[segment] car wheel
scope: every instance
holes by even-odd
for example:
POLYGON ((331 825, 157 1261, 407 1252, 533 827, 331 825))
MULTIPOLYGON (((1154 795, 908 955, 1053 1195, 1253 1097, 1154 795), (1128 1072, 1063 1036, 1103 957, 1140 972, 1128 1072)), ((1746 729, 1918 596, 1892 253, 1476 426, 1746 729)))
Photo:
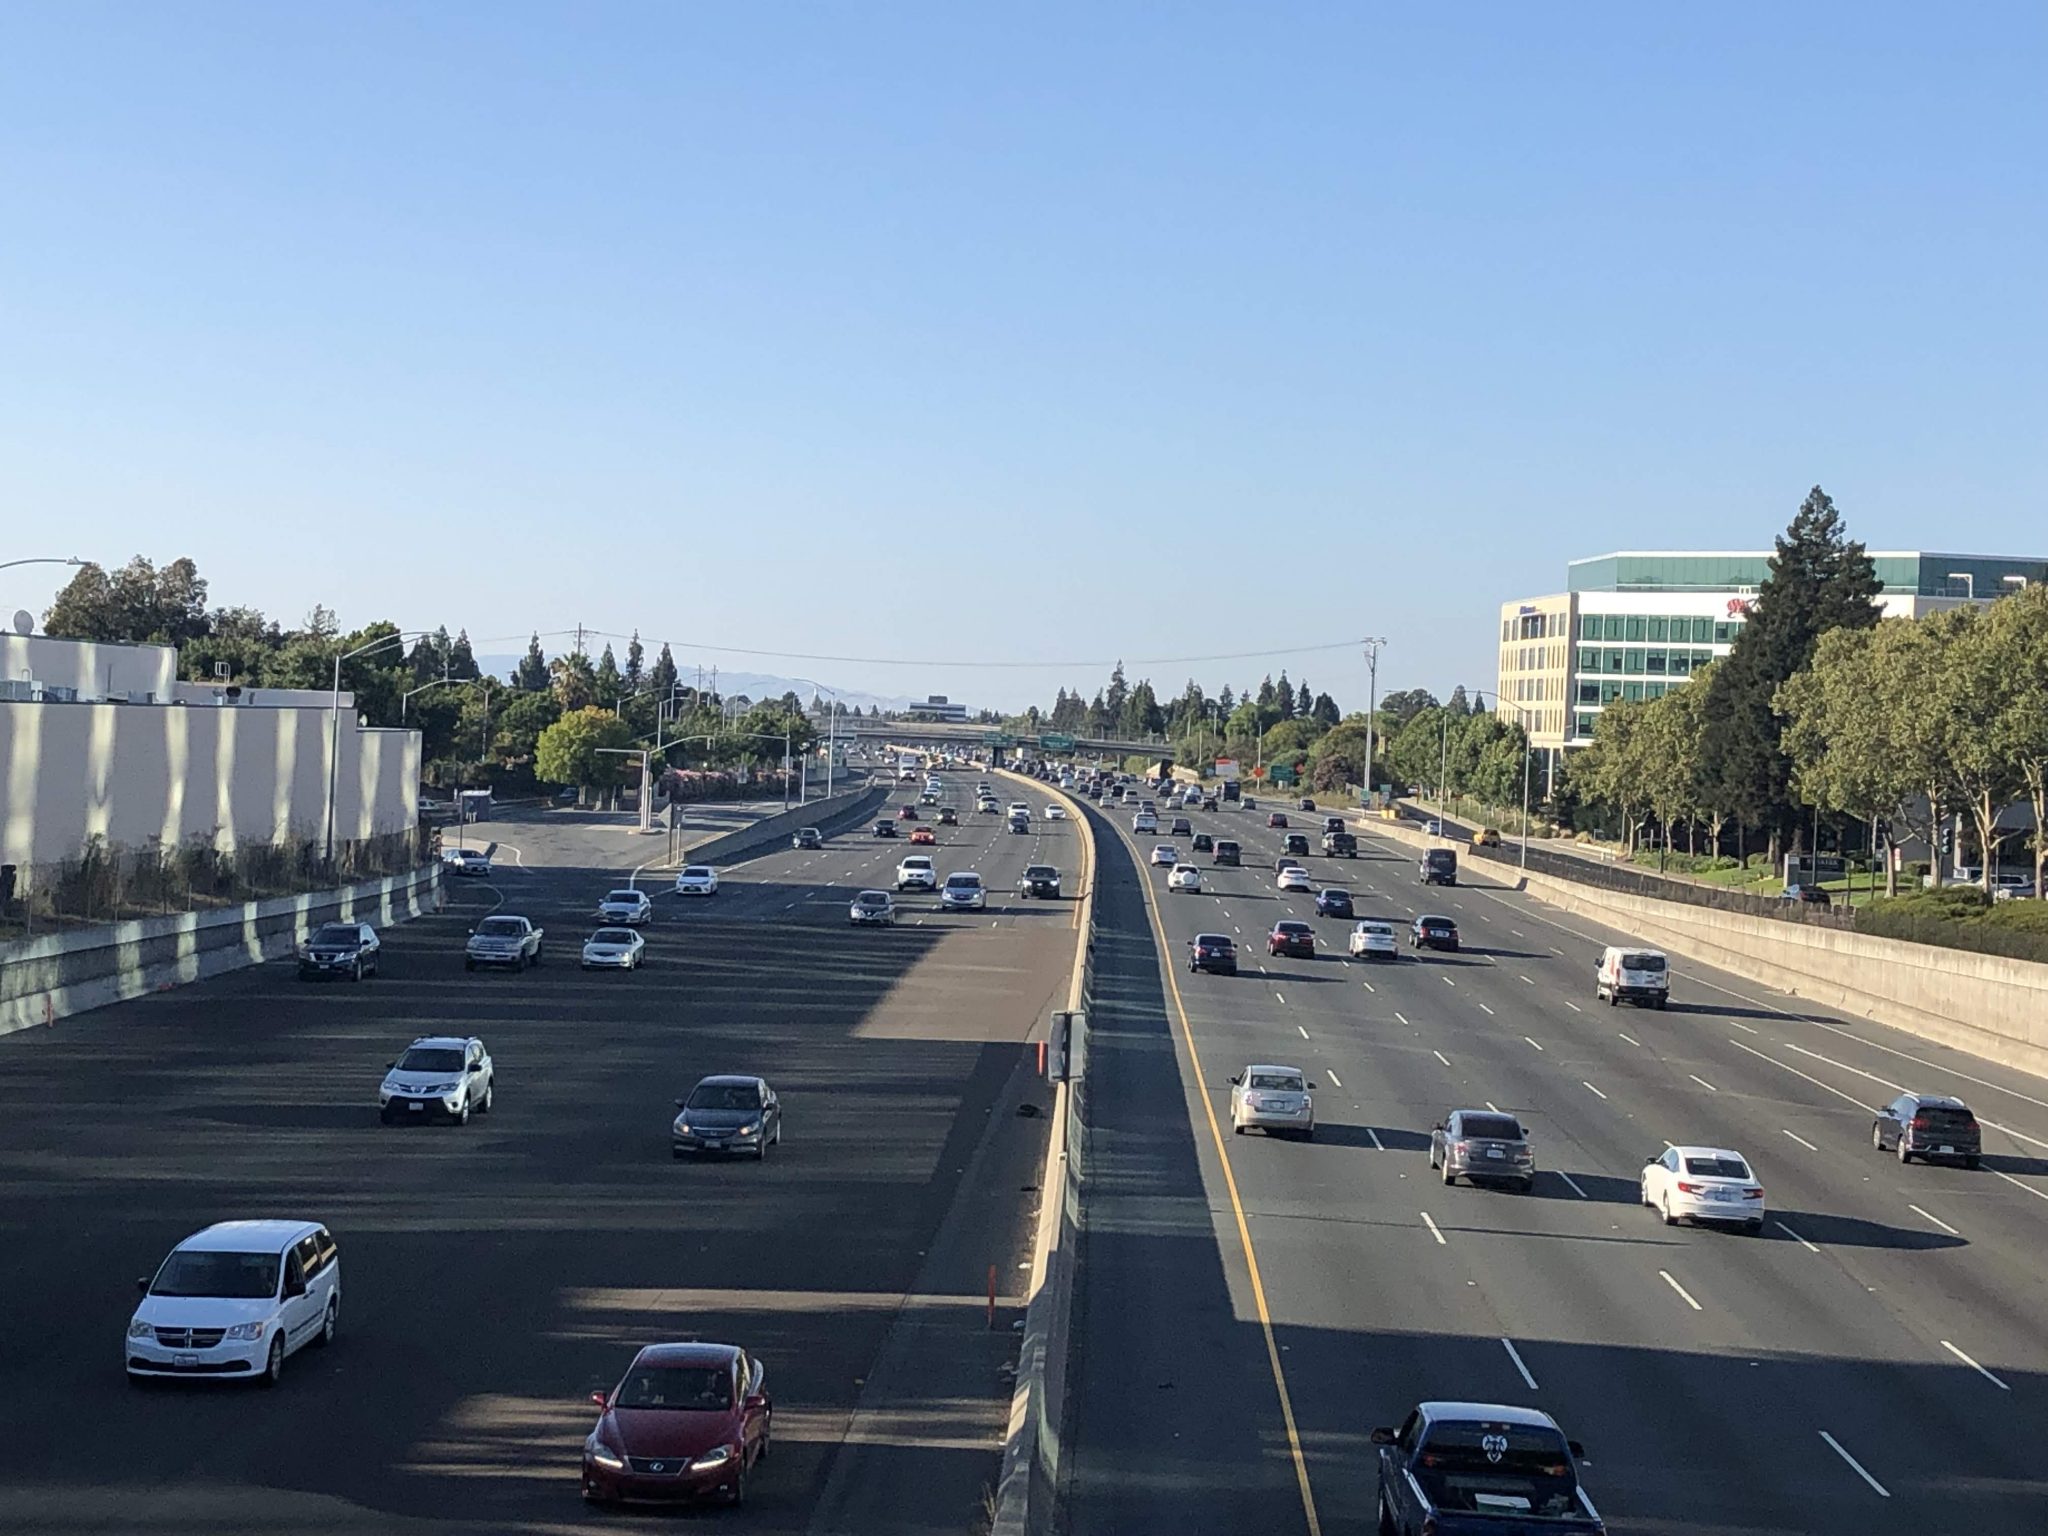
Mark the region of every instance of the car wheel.
POLYGON ((487 1079, 483 1096, 478 1106, 478 1113, 488 1114, 492 1110, 494 1103, 494 1080, 487 1079))
POLYGON ((1397 1529, 1390 1509, 1386 1500, 1385 1493, 1381 1492, 1378 1498, 1378 1519, 1377 1524, 1378 1536, 1398 1536, 1397 1529))
POLYGON ((1762 1236, 1764 1224, 1761 1219, 1756 1219, 1745 1224, 1745 1229, 1748 1235, 1755 1236, 1762 1236))
POLYGON ((338 1325, 338 1298, 330 1298, 324 1316, 321 1329, 312 1342, 317 1347, 327 1347, 333 1343, 338 1325))
POLYGON ((465 957, 465 971, 474 972, 476 968, 475 960, 465 957))
POLYGON ((1655 1006, 1658 1011, 1664 1011, 1668 1005, 1668 996, 1660 996, 1656 999, 1655 1006))
POLYGON ((1671 1226, 1676 1224, 1676 1219, 1671 1213, 1667 1196, 1659 1208, 1660 1217, 1663 1225, 1671 1226))
POLYGON ((1902 1133, 1896 1147, 1897 1159, 1902 1166, 1910 1162, 1912 1156, 1906 1139, 1902 1133))
POLYGON ((1880 1124, 1873 1123, 1871 1134, 1871 1140, 1873 1148, 1881 1152, 1886 1150, 1880 1124))
POLYGON ((471 1108, 467 1095, 465 1095, 463 1102, 454 1116, 455 1124, 459 1126, 466 1126, 470 1120, 471 1108))
POLYGON ((1442 1165, 1441 1177, 1442 1183, 1447 1187, 1455 1186, 1456 1175, 1450 1167, 1446 1158, 1442 1165))
POLYGON ((1232 1129, 1234 1135, 1240 1135, 1244 1134, 1245 1127, 1240 1123, 1233 1120, 1232 1129))
POLYGON ((1534 1181, 1532 1176, 1521 1181, 1519 1187, 1521 1193, 1525 1194, 1529 1194, 1533 1192, 1534 1181))
POLYGON ((743 1454, 739 1460, 739 1464, 735 1471, 732 1485, 729 1494, 729 1502, 733 1508, 742 1508, 745 1504, 746 1461, 743 1454))
POLYGON ((285 1358, 284 1340, 281 1332, 274 1335, 263 1373, 259 1379, 261 1385, 267 1388, 274 1388, 280 1382, 285 1358))
POLYGON ((359 959, 352 964, 351 981, 358 984, 364 980, 364 969, 362 963, 359 959))

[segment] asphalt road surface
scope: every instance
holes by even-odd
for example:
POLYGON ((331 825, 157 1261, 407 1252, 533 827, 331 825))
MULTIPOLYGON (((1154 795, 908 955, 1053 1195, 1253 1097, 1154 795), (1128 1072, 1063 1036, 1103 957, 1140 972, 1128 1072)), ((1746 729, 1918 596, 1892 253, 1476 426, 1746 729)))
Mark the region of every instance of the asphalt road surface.
MULTIPOLYGON (((662 842, 556 812, 469 828, 501 843, 492 880, 451 884, 451 910, 387 933, 384 977, 362 984, 299 984, 290 963, 268 965, 0 1039, 0 1445, 0 1529, 12 1533, 537 1532, 588 1527, 576 1482, 590 1390, 611 1385, 641 1342, 690 1336, 737 1341, 765 1359, 776 1404, 776 1451, 725 1528, 778 1533, 962 1531, 977 1517, 1008 1404, 1016 1266, 1025 1255, 1046 1122, 1017 1112, 1045 1102, 1025 1043, 1066 995, 1076 903, 1022 902, 1007 893, 1029 859, 1079 869, 1074 825, 1041 823, 1025 838, 971 812, 933 848, 941 871, 976 867, 993 887, 988 913, 948 915, 914 894, 897 929, 851 929, 849 895, 885 878, 908 845, 849 829, 817 852, 781 851, 727 871, 715 899, 676 898, 660 875, 646 967, 637 974, 579 973, 574 960, 597 898, 662 842), (294 1355, 277 1392, 195 1383, 128 1386, 119 1362, 134 1285, 179 1238, 214 1220, 253 1215, 305 1216, 327 1222, 343 1250, 342 1331, 334 1349, 294 1355), (496 1109, 465 1127, 380 1127, 374 1094, 387 1062, 416 1034, 480 1033, 496 1057, 496 1109), (704 1072, 760 1071, 783 1096, 787 1140, 763 1162, 674 1162, 666 1140, 673 1102, 704 1072), (547 925, 548 963, 523 974, 464 973, 461 940, 471 920, 501 906, 547 925), (986 1290, 992 1265, 1006 1304, 989 1329, 986 1290)), ((972 777, 953 776, 950 798, 970 806, 972 777)))
MULTIPOLYGON (((2048 1527, 2041 1452, 2048 1391, 2048 1083, 1680 961, 1668 1012, 1594 1004, 1593 963, 1614 934, 1498 886, 1499 866, 1467 860, 1456 890, 1418 886, 1414 851, 1365 829, 1357 861, 1305 857, 1316 883, 1348 886, 1362 916, 1403 923, 1398 962, 1348 962, 1348 921, 1315 919, 1312 900, 1273 889, 1281 836, 1260 810, 1193 814, 1195 828, 1241 841, 1243 869, 1204 869, 1202 894, 1169 894, 1124 813, 1099 819, 1101 960, 1112 979, 1090 1022, 1091 1194, 1071 1417, 1073 1536, 1180 1531, 1366 1531, 1375 1517, 1371 1431, 1432 1396, 1521 1403, 1547 1410, 1589 1448, 1588 1486, 1613 1530, 1697 1536, 1915 1531, 2037 1536, 2048 1527), (1640 1167, 1670 1142, 1726 1144, 1750 1158, 1768 1192, 1765 1234, 1665 1226, 1638 1202, 1640 1167), (1428 1131, 1451 1108, 1496 1106, 1524 1119, 1543 1171, 1530 1195, 1442 1184, 1427 1165, 1428 1131), (1904 1166, 1870 1148, 1871 1110, 1904 1087, 1960 1093, 1986 1122, 1984 1168, 1904 1166), (1229 1133, 1228 1078, 1252 1061, 1299 1064, 1319 1086, 1313 1143, 1229 1133), (1235 978, 1188 974, 1184 943, 1199 930, 1235 938, 1243 971, 1235 978), (1404 923, 1423 910, 1456 919, 1467 947, 1455 956, 1408 950, 1404 923), (1322 949, 1315 961, 1268 958, 1263 937, 1284 916, 1312 921, 1322 949)), ((1321 815, 1288 813, 1319 847, 1321 815)))

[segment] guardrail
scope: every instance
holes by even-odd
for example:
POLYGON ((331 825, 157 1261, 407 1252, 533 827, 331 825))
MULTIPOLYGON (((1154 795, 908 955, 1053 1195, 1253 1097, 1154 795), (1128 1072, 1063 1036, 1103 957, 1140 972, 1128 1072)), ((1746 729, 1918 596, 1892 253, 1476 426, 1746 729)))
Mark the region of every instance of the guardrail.
POLYGON ((1041 1199, 1014 1394, 990 1536, 1045 1536, 1056 1529, 1076 1246, 1082 1222, 1086 1172, 1086 1018, 1093 992, 1096 853, 1093 828, 1079 802, 1055 787, 998 769, 1007 778, 1058 798, 1080 831, 1083 854, 1076 961, 1066 1006, 1071 1022, 1065 1041, 1048 1041, 1048 1064, 1056 1074, 1050 1133, 1040 1185, 1041 1199))

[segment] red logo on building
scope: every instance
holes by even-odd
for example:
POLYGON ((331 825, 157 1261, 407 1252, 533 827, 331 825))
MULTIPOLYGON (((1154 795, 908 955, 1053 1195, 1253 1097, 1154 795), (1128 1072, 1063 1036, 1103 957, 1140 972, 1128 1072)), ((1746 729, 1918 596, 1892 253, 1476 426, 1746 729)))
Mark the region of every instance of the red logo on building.
POLYGON ((1731 618, 1742 616, 1746 616, 1750 609, 1751 603, 1743 598, 1735 597, 1727 600, 1726 607, 1726 613, 1731 618))

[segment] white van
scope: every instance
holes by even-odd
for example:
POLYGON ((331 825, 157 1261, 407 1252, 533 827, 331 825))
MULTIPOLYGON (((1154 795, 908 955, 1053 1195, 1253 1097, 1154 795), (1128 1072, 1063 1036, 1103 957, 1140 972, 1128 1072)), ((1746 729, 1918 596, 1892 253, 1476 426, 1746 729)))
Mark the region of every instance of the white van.
POLYGON ((1667 1007, 1669 994, 1669 970, 1667 957, 1660 951, 1635 947, 1608 946, 1603 951, 1596 975, 1596 999, 1614 1005, 1624 1000, 1661 1009, 1667 1007))
POLYGON ((153 1274, 136 1282, 143 1296, 126 1330, 126 1368, 130 1378, 256 1379, 275 1386, 288 1353, 330 1342, 336 1331, 340 1291, 340 1262, 336 1243, 323 1225, 312 1221, 275 1219, 220 1222, 182 1241, 153 1274))

